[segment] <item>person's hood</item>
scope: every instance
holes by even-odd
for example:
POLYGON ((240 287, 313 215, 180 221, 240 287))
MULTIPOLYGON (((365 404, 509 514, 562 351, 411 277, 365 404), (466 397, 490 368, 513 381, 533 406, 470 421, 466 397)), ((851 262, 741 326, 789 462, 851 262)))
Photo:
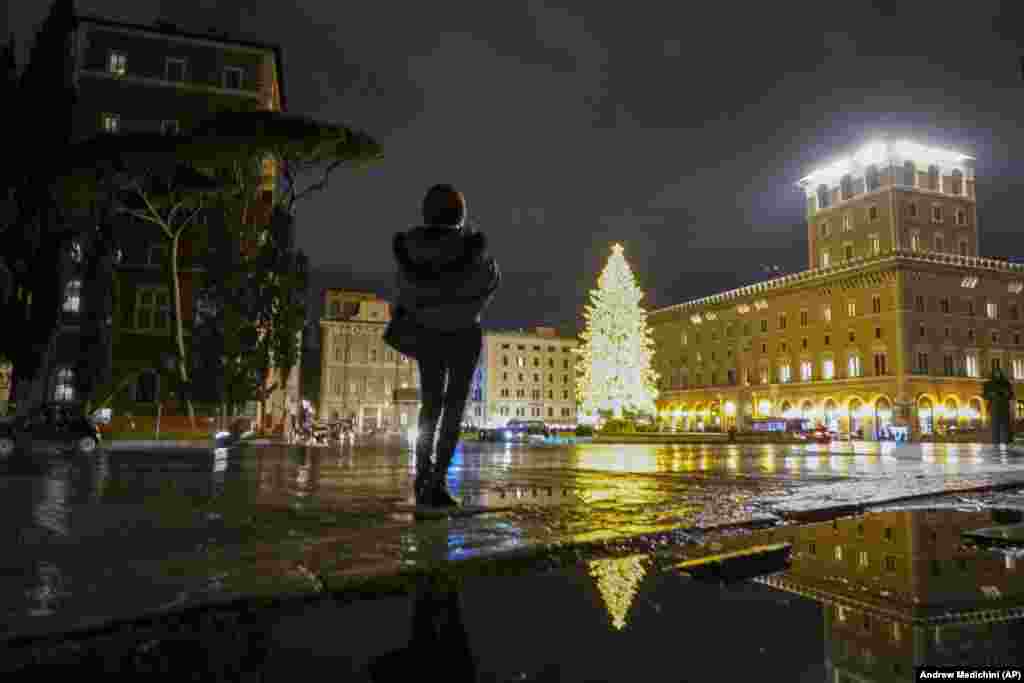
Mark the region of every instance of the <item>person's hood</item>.
POLYGON ((393 247, 396 258, 401 267, 408 272, 419 277, 436 278, 448 273, 460 272, 482 260, 486 252, 486 237, 481 233, 467 234, 462 230, 439 226, 420 226, 404 233, 399 233, 395 236, 393 247))

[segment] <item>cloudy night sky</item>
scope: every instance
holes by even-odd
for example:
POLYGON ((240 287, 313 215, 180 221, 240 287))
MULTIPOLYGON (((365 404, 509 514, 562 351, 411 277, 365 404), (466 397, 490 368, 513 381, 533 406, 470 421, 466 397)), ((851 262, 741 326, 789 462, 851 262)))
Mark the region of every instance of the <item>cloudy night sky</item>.
MULTIPOLYGON (((614 242, 621 242, 645 292, 649 310, 762 279, 765 264, 791 271, 807 267, 804 199, 794 184, 801 176, 879 134, 953 148, 976 157, 983 255, 1024 255, 1013 195, 1020 188, 1024 87, 1019 66, 1024 30, 1023 2, 916 0, 845 3, 811 2, 621 3, 469 2, 415 3, 384 0, 358 3, 299 0, 277 4, 224 0, 177 0, 164 15, 195 31, 216 25, 244 37, 284 45, 289 110, 362 127, 383 143, 385 158, 369 170, 338 172, 327 190, 299 208, 299 241, 319 271, 316 286, 364 286, 390 296, 393 268, 391 235, 417 222, 421 194, 434 182, 451 182, 466 193, 472 217, 488 235, 506 279, 484 322, 489 328, 550 324, 571 332, 580 328, 582 309, 614 242)), ((78 0, 79 12, 147 24, 160 14, 160 0, 78 0)), ((50 1, 8 2, 8 19, 23 54, 50 1)))

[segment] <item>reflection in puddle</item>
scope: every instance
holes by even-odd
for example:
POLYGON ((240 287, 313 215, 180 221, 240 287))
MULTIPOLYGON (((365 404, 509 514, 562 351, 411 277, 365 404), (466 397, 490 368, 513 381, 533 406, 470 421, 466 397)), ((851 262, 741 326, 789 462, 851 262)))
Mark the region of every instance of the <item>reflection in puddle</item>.
POLYGON ((645 563, 646 558, 641 555, 632 557, 596 560, 588 562, 591 575, 595 578, 597 586, 615 628, 621 630, 626 624, 626 617, 632 604, 639 585, 646 573, 645 563))

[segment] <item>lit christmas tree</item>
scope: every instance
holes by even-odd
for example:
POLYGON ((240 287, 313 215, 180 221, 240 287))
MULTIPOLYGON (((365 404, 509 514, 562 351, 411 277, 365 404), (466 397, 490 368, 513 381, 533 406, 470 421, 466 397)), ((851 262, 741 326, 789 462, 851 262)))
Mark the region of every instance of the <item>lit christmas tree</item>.
POLYGON ((652 369, 653 341, 646 319, 646 312, 638 305, 643 295, 623 254, 622 245, 614 244, 610 258, 598 280, 598 288, 590 292, 591 304, 585 308, 586 327, 583 333, 577 370, 577 395, 583 414, 593 416, 599 411, 611 410, 616 417, 621 417, 623 409, 651 414, 655 412, 658 374, 652 369))
POLYGON ((635 597, 639 585, 646 573, 643 556, 630 557, 588 561, 591 576, 596 579, 598 589, 605 603, 606 608, 611 618, 613 627, 620 631, 626 624, 626 618, 635 597))

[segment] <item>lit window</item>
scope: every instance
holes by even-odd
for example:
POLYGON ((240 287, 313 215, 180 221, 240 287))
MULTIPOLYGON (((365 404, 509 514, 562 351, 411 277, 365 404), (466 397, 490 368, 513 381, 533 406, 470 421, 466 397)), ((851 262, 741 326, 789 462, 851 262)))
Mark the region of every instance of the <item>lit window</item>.
POLYGON ((831 223, 827 220, 822 222, 821 227, 821 231, 822 237, 826 238, 831 236, 831 223))
POLYGON ((881 312, 881 299, 879 295, 872 295, 872 311, 877 314, 881 312))
POLYGON ((832 317, 831 316, 831 306, 827 304, 823 306, 823 318, 825 322, 831 322, 832 317))
POLYGON ((810 381, 812 378, 812 365, 811 361, 801 361, 801 381, 810 381))
POLYGON ((54 390, 54 400, 59 401, 70 401, 74 400, 74 371, 69 368, 62 368, 57 372, 54 390))
POLYGON ((837 545, 834 550, 834 559, 837 561, 841 561, 843 558, 842 546, 837 545))
POLYGON ((997 319, 998 308, 997 303, 993 302, 988 302, 986 305, 986 309, 987 317, 993 320, 997 319))
POLYGON ((848 361, 848 377, 859 377, 861 374, 861 365, 859 356, 855 354, 850 354, 848 361))
POLYGON ((165 80, 175 82, 183 82, 186 78, 186 60, 181 58, 167 58, 165 68, 165 80))
POLYGON ((1013 378, 1017 380, 1024 380, 1024 359, 1019 358, 1015 358, 1012 362, 1012 370, 1013 378))
POLYGON ((102 123, 102 130, 107 133, 117 133, 120 129, 120 119, 119 115, 107 113, 102 115, 101 119, 102 123))
POLYGON ((869 565, 869 557, 867 551, 859 551, 858 556, 858 566, 861 568, 867 568, 869 565))
POLYGON ((868 210, 868 216, 870 221, 874 221, 878 219, 878 215, 879 215, 877 206, 871 205, 868 210))
POLYGON ((791 379, 791 366, 787 363, 780 366, 779 371, 779 381, 783 383, 789 382, 791 379))
POLYGON ((869 238, 869 244, 870 250, 872 255, 879 255, 881 250, 880 247, 880 239, 878 235, 870 235, 869 238))
POLYGON ((831 359, 825 359, 823 362, 823 371, 822 373, 823 379, 830 380, 834 378, 834 361, 831 359))
POLYGON ((842 220, 842 232, 848 232, 852 231, 852 216, 848 213, 843 215, 842 220))
POLYGON ((78 279, 73 279, 68 282, 65 289, 65 293, 62 310, 68 313, 79 313, 80 309, 82 281, 78 279))
POLYGON ((161 123, 161 132, 165 135, 178 135, 180 131, 179 121, 175 120, 163 120, 161 123))
POLYGON ((114 75, 121 76, 125 75, 126 71, 126 55, 122 53, 110 52, 108 60, 108 72, 114 75))
POLYGON ((681 344, 683 345, 687 345, 688 341, 688 337, 686 332, 681 333, 681 344))
POLYGON ((241 68, 233 67, 225 67, 223 75, 223 88, 238 90, 242 88, 243 78, 243 71, 241 68))
POLYGON ((830 266, 830 254, 828 250, 823 250, 821 253, 821 267, 826 268, 830 266))
POLYGON ((916 252, 921 250, 921 241, 919 232, 916 231, 911 234, 911 250, 916 252))
POLYGON ((965 368, 967 376, 972 377, 978 377, 978 366, 977 357, 974 353, 965 355, 965 368))
POLYGON ((847 302, 847 311, 848 317, 856 317, 856 302, 852 300, 847 302))

